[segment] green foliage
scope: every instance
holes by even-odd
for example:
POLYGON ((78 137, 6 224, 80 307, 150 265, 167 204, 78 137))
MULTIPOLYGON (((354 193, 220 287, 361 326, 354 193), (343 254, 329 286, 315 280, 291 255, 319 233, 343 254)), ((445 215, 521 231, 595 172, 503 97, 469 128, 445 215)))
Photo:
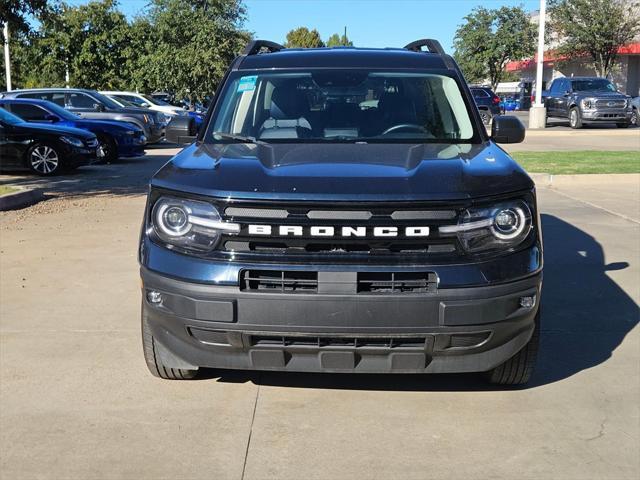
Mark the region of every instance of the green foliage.
POLYGON ((506 64, 510 61, 532 56, 535 50, 536 28, 530 21, 525 11, 520 7, 502 7, 498 9, 490 10, 483 7, 477 7, 472 13, 464 17, 465 23, 458 27, 454 38, 455 58, 469 82, 479 83, 488 80, 494 90, 503 77, 506 64))
POLYGON ((39 26, 34 32, 15 35, 11 38, 13 81, 16 88, 48 86, 63 86, 65 82, 65 69, 68 65, 71 86, 84 88, 151 91, 163 89, 196 100, 201 100, 215 91, 228 65, 250 39, 250 35, 242 29, 245 13, 241 0, 151 0, 145 14, 129 22, 119 10, 117 0, 94 0, 80 6, 54 4, 38 16, 39 26))
POLYGON ((346 46, 353 46, 353 42, 349 40, 345 34, 341 35, 335 33, 330 36, 326 43, 327 47, 346 46))
POLYGON ((153 0, 148 18, 151 28, 140 25, 140 35, 145 36, 144 31, 149 28, 150 41, 147 45, 146 53, 141 58, 140 74, 134 74, 135 85, 147 90, 158 89, 171 91, 178 95, 200 100, 214 93, 228 66, 250 39, 250 35, 241 29, 246 11, 239 0, 153 0))
POLYGON ((29 31, 29 25, 25 16, 41 13, 46 10, 49 2, 46 0, 0 0, 0 25, 8 21, 11 29, 16 31, 25 32, 29 31))
POLYGON ((587 55, 591 59, 593 67, 597 75, 605 77, 610 74, 615 63, 618 48, 632 41, 640 32, 640 1, 634 0, 550 0, 551 27, 560 42, 557 52, 563 57, 570 59, 587 55))
POLYGON ((321 38, 319 33, 316 29, 310 30, 305 27, 300 27, 287 32, 285 47, 290 48, 315 48, 324 47, 325 45, 321 38))

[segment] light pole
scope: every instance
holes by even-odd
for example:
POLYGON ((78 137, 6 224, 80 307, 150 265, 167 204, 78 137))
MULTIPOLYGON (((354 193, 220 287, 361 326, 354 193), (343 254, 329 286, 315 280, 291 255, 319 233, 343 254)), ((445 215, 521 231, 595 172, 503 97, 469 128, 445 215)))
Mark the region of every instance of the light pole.
POLYGON ((546 14, 546 0, 540 0, 538 39, 537 66, 536 72, 535 101, 531 107, 529 113, 529 128, 546 128, 546 109, 542 101, 543 72, 544 64, 544 49, 546 14))
POLYGON ((3 34, 4 44, 4 55, 6 74, 6 85, 7 91, 12 91, 11 76, 11 68, 9 46, 9 26, 7 20, 4 24, 3 34))

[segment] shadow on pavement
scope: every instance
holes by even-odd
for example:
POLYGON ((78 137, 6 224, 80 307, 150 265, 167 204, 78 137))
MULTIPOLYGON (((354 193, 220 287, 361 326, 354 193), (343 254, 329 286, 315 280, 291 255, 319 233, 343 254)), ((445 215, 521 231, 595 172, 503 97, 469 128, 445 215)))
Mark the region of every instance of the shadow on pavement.
POLYGON ((169 153, 152 151, 141 157, 128 159, 120 159, 110 164, 103 164, 81 167, 71 172, 51 177, 42 177, 21 171, 11 172, 3 171, 0 177, 0 186, 6 185, 33 188, 41 188, 47 196, 82 196, 99 194, 128 196, 146 194, 149 180, 154 173, 173 156, 169 153))
MULTIPOLYGON (((625 269, 630 265, 624 262, 605 265, 605 253, 602 247, 591 235, 554 216, 542 214, 545 250, 545 268, 542 300, 541 343, 536 372, 529 384, 520 388, 530 388, 556 382, 607 361, 626 336, 638 323, 640 312, 636 303, 607 275, 608 271, 625 269)), ((252 382, 259 385, 289 387, 331 389, 408 391, 476 391, 501 390, 505 388, 487 385, 479 374, 434 375, 321 374, 204 370, 201 379, 216 379, 221 382, 236 383, 252 382)))

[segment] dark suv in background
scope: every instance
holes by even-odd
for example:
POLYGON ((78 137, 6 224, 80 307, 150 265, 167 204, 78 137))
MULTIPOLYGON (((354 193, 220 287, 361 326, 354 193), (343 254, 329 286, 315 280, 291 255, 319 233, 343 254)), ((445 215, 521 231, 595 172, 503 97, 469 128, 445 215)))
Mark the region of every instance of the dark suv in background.
POLYGON ((114 120, 128 122, 136 125, 143 130, 148 143, 156 143, 164 137, 165 131, 164 115, 159 112, 137 107, 123 108, 108 97, 94 90, 82 89, 49 88, 45 89, 26 89, 0 93, 0 98, 27 98, 51 101, 85 119, 114 120))
POLYGON ((585 124, 614 123, 620 128, 627 128, 632 122, 632 98, 618 91, 614 84, 606 78, 594 77, 564 77, 553 80, 548 91, 543 92, 543 96, 546 112, 548 118, 568 118, 571 127, 575 129, 581 128, 585 124))
POLYGON ((470 89, 476 104, 478 106, 482 120, 485 125, 489 124, 493 116, 500 115, 501 111, 500 104, 500 99, 489 87, 479 86, 470 86, 470 89))

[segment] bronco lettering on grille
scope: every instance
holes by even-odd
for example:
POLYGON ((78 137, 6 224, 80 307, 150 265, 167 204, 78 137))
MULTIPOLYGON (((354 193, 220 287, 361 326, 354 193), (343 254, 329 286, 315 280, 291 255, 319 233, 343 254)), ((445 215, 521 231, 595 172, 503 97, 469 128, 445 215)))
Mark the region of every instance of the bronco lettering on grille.
POLYGON ((422 237, 429 237, 430 228, 427 226, 410 226, 400 229, 394 226, 387 226, 369 227, 359 226, 355 227, 349 226, 336 227, 332 226, 310 226, 306 227, 293 225, 283 225, 279 226, 265 225, 248 225, 248 234, 253 235, 275 236, 288 237, 286 236, 330 237, 397 237, 400 235, 417 238, 422 237))

